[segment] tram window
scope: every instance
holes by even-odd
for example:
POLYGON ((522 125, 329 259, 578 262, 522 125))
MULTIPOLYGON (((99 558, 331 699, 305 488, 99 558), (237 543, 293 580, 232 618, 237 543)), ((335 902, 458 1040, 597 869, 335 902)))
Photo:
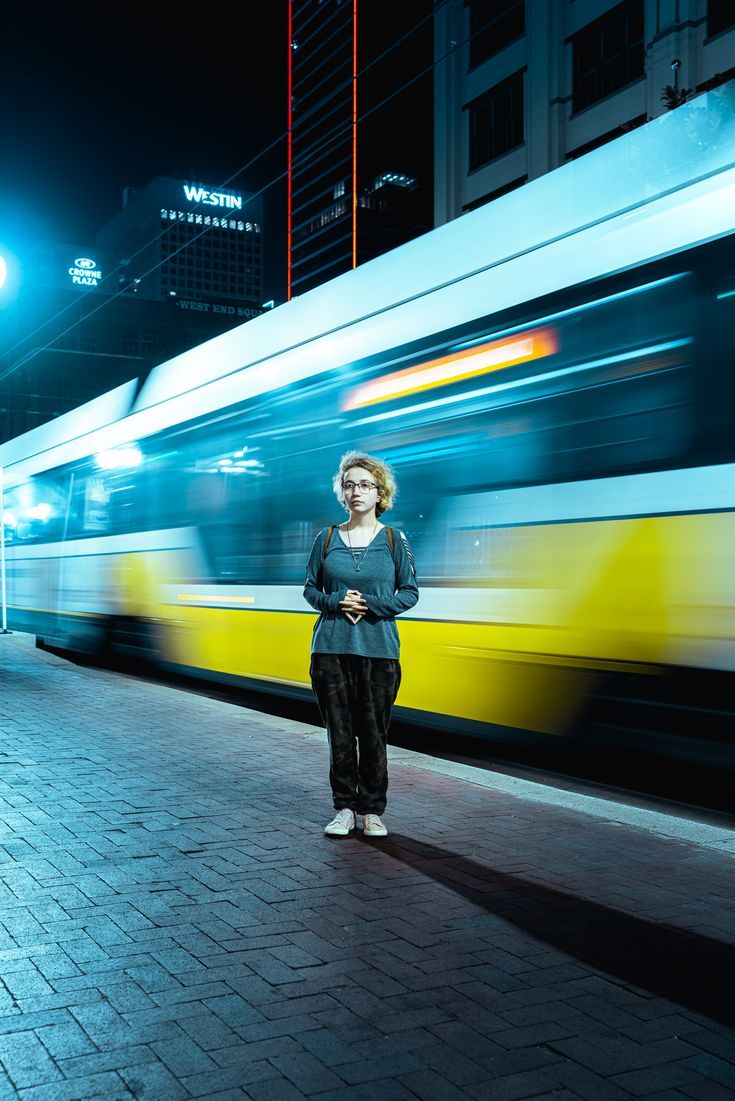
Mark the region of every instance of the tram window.
POLYGON ((549 408, 550 424, 546 441, 547 469, 552 477, 563 479, 582 478, 650 465, 670 458, 682 452, 693 430, 693 409, 683 381, 666 375, 660 378, 633 378, 617 384, 590 388, 562 395, 552 401, 549 408))
POLYGON ((70 476, 72 480, 71 493, 71 505, 69 521, 67 528, 67 538, 71 538, 109 533, 111 529, 110 502, 110 487, 102 471, 98 470, 91 470, 87 467, 72 471, 70 476))
POLYGON ((18 526, 20 514, 21 498, 21 491, 23 487, 17 486, 10 489, 6 489, 4 496, 4 538, 7 547, 18 541, 18 526))
POLYGON ((35 477, 25 484, 6 490, 5 499, 5 528, 7 541, 27 544, 53 542, 62 539, 68 516, 68 478, 61 472, 35 477))
POLYGON ((316 534, 312 524, 308 521, 296 519, 284 522, 280 529, 280 559, 278 572, 283 581, 296 582, 303 580, 305 568, 313 543, 316 534))
POLYGON ((32 487, 30 483, 5 490, 4 503, 4 528, 6 545, 35 541, 32 517, 28 517, 28 511, 34 507, 34 496, 32 487))
POLYGON ((105 469, 94 457, 66 468, 64 472, 67 488, 67 502, 61 538, 68 539, 129 532, 139 530, 144 526, 142 513, 143 479, 143 466, 130 467, 119 469, 105 469))
POLYGON ((197 528, 214 578, 224 582, 255 582, 263 576, 267 552, 266 516, 268 509, 267 488, 268 475, 262 445, 248 443, 246 422, 233 422, 222 428, 203 425, 177 435, 159 438, 151 445, 147 525, 151 527, 193 526, 197 528))
POLYGON ((489 428, 485 450, 488 479, 494 483, 509 484, 529 482, 537 480, 544 468, 543 425, 537 417, 533 419, 526 414, 517 415, 512 410, 496 418, 489 428))

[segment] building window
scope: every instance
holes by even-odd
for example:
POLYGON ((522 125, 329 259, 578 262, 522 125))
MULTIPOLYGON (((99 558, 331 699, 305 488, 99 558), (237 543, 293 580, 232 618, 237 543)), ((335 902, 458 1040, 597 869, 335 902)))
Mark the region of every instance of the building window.
POLYGON ((735 4, 730 0, 708 0, 707 11, 707 31, 708 37, 718 34, 731 27, 735 26, 735 4))
POLYGON ((573 49, 573 111, 578 111, 600 100, 644 75, 644 0, 627 0, 578 32, 572 39, 573 49))
POLYGON ((469 105, 469 165, 470 171, 486 164, 523 143, 524 137, 523 106, 523 70, 484 94, 469 105))
POLYGON ((138 334, 136 330, 132 329, 124 329, 122 336, 122 354, 128 356, 137 356, 139 351, 138 338, 138 334))
POLYGON ((525 3, 521 0, 467 0, 470 11, 470 42, 469 59, 471 69, 494 55, 525 33, 525 3))

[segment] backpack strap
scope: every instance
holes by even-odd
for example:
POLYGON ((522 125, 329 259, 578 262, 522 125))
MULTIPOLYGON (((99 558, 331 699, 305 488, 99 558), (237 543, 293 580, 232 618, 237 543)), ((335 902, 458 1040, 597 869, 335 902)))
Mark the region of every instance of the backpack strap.
MULTIPOLYGON (((336 525, 329 526, 329 528, 326 535, 322 552, 322 563, 325 559, 329 544, 336 525)), ((395 542, 393 530, 390 526, 385 526, 386 533, 388 539, 391 556, 394 557, 394 548, 395 542)))
POLYGON ((322 562, 324 562, 326 556, 329 543, 336 525, 333 525, 329 527, 326 535, 322 552, 322 562))

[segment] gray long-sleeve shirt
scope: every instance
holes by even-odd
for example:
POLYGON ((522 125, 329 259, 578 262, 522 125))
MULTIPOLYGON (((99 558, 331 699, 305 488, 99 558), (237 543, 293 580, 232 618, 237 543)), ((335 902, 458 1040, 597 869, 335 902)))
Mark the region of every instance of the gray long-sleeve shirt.
POLYGON ((355 654, 360 656, 398 659, 400 646, 395 616, 415 605, 419 596, 412 553, 404 533, 394 530, 394 550, 392 554, 384 527, 376 535, 368 548, 360 551, 360 571, 356 570, 353 555, 336 528, 333 532, 323 562, 321 557, 328 528, 321 531, 314 542, 307 569, 304 597, 320 614, 314 626, 311 653, 355 654), (340 602, 350 589, 360 591, 367 605, 367 613, 356 625, 348 620, 340 608, 340 602))

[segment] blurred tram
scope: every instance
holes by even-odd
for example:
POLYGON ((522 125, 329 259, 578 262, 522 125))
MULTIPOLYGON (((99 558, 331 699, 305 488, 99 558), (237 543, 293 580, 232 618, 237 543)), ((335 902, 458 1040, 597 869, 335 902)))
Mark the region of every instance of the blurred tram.
POLYGON ((570 164, 159 367, 150 374, 3 445, 9 624, 67 651, 137 651, 170 669, 278 693, 306 696, 312 612, 301 597, 306 560, 317 530, 342 518, 329 486, 341 453, 355 445, 386 458, 396 470, 401 494, 387 522, 406 531, 413 546, 422 590, 419 604, 401 619, 404 676, 396 713, 422 724, 510 740, 578 735, 735 768, 731 703, 735 660, 735 89, 728 84, 570 164))

